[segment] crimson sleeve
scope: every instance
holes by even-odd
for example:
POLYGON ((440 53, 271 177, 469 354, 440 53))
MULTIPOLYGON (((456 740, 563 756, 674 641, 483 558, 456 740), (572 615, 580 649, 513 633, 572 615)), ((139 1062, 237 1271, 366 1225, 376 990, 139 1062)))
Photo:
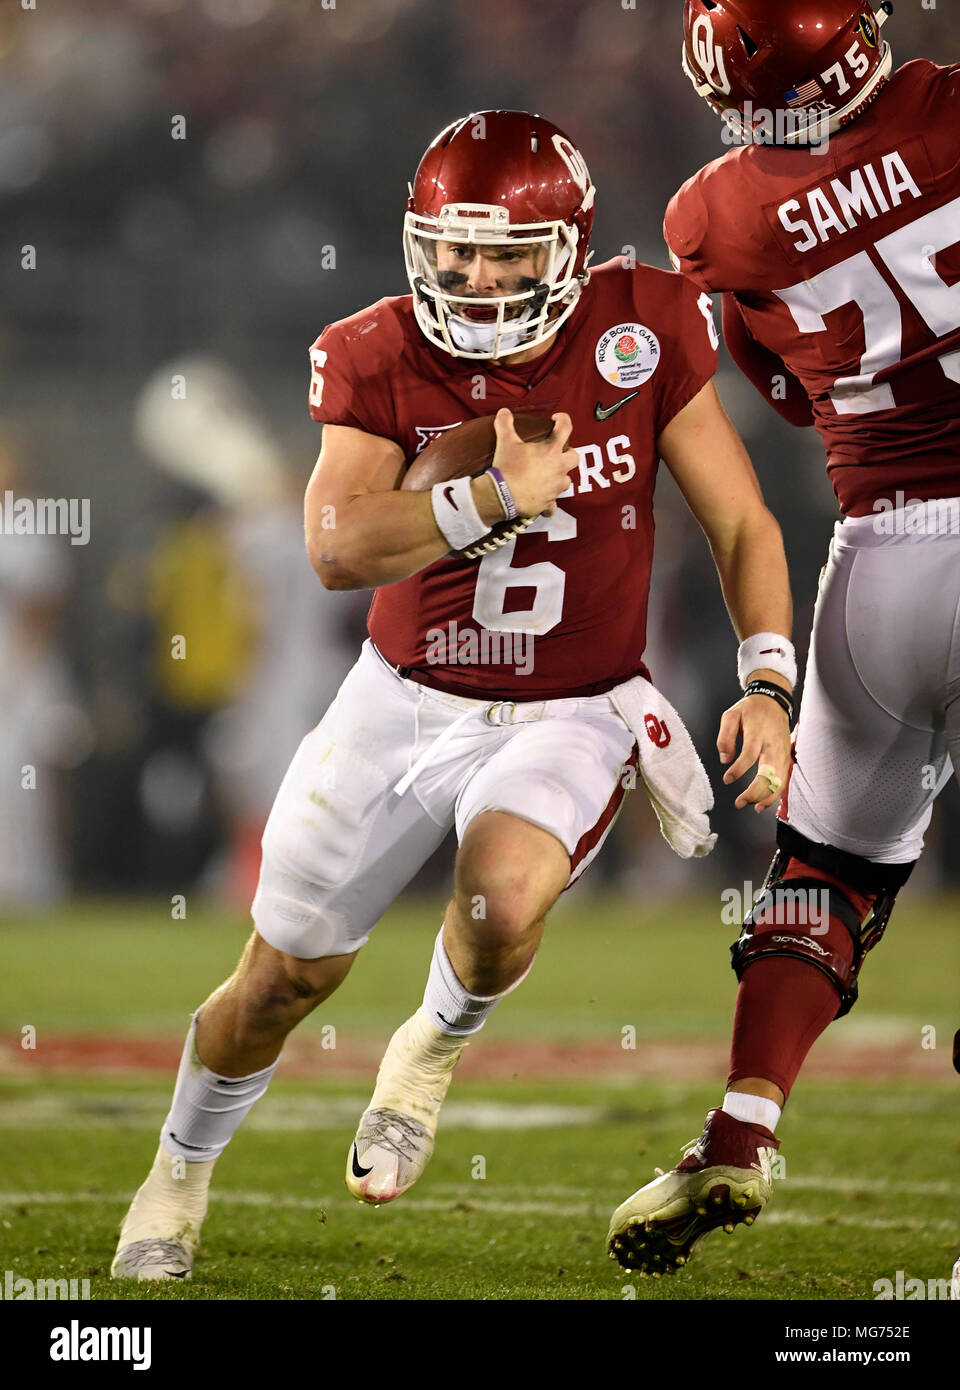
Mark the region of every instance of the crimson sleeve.
POLYGON ((354 356, 352 339, 340 323, 327 327, 310 349, 311 377, 309 391, 309 409, 312 419, 320 423, 346 426, 384 437, 392 437, 395 430, 394 412, 388 390, 389 375, 375 371, 376 363, 373 354, 368 353, 364 366, 358 366, 354 356))
POLYGON ((781 358, 756 340, 750 332, 735 296, 726 292, 723 296, 722 318, 724 337, 728 351, 736 364, 758 391, 779 414, 791 424, 798 427, 812 426, 814 422, 812 407, 805 388, 800 381, 787 367, 781 358), (781 398, 773 392, 773 384, 778 377, 784 379, 786 395, 781 398))
POLYGON ((662 361, 653 381, 656 398, 656 431, 658 436, 671 421, 702 389, 715 375, 718 364, 719 339, 712 315, 712 301, 684 276, 672 274, 667 278, 673 282, 674 295, 669 314, 670 335, 662 344, 662 361))
POLYGON ((354 409, 356 394, 352 364, 341 335, 336 334, 333 328, 327 327, 310 349, 311 377, 309 391, 309 408, 312 419, 320 423, 349 426, 360 429, 367 429, 354 409))
POLYGON ((663 234, 674 270, 678 271, 708 294, 714 291, 708 273, 709 268, 703 256, 703 248, 707 233, 708 217, 702 191, 697 179, 691 179, 674 196, 667 208, 663 225, 663 234))

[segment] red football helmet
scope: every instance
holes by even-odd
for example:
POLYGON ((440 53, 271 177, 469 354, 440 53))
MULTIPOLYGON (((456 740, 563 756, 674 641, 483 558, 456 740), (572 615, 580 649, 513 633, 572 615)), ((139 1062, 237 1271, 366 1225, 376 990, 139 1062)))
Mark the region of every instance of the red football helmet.
POLYGON ((795 120, 787 142, 805 143, 815 133, 820 140, 847 125, 871 103, 888 79, 893 65, 892 51, 879 32, 894 10, 889 0, 879 5, 868 0, 685 0, 683 67, 701 97, 744 139, 756 138, 758 129, 769 120, 769 115, 791 113, 795 120))
POLYGON ((499 359, 537 345, 553 333, 572 313, 586 280, 595 191, 583 156, 554 124, 527 112, 497 110, 475 113, 457 120, 438 135, 424 154, 411 189, 404 225, 404 255, 417 321, 428 340, 458 358, 499 359), (467 276, 438 266, 438 258, 461 246, 530 254, 537 274, 507 282, 497 280, 497 293, 464 295, 467 276))

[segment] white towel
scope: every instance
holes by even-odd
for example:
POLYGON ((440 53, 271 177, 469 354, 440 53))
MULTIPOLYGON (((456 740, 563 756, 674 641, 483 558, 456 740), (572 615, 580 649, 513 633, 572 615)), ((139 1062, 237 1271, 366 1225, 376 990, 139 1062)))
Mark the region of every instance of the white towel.
POLYGON ((711 831, 708 814, 715 803, 710 782, 692 740, 679 715, 664 695, 641 675, 609 692, 610 699, 636 737, 639 749, 639 770, 665 838, 680 858, 703 857, 712 851, 718 836, 711 831))

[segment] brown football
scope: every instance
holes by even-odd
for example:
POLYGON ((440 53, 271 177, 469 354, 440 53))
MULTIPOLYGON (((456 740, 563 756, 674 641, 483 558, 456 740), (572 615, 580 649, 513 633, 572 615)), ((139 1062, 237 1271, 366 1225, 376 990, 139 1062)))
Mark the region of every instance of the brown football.
MULTIPOLYGON (((492 463, 496 448, 495 417, 491 415, 475 419, 443 431, 412 461, 401 483, 401 490, 428 491, 436 484, 483 473, 492 463)), ((475 559, 492 552, 529 525, 533 518, 520 518, 498 524, 474 546, 461 553, 465 558, 475 559)), ((514 414, 516 432, 524 442, 543 442, 553 433, 554 423, 550 417, 514 414)))

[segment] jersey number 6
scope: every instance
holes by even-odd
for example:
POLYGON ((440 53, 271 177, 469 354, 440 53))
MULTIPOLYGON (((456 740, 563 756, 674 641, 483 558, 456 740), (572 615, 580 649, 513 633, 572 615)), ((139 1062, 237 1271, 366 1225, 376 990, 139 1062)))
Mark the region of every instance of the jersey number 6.
MULTIPOLYGON (((566 575, 559 566, 546 560, 516 569, 511 565, 516 543, 516 537, 500 549, 485 557, 479 567, 472 615, 475 621, 490 630, 544 635, 561 621, 566 575), (512 588, 534 588, 533 604, 521 611, 505 613, 504 607, 507 591, 512 588)), ((540 516, 525 530, 524 535, 545 533, 550 541, 572 540, 577 534, 577 520, 571 515, 559 508, 551 517, 540 516)))

